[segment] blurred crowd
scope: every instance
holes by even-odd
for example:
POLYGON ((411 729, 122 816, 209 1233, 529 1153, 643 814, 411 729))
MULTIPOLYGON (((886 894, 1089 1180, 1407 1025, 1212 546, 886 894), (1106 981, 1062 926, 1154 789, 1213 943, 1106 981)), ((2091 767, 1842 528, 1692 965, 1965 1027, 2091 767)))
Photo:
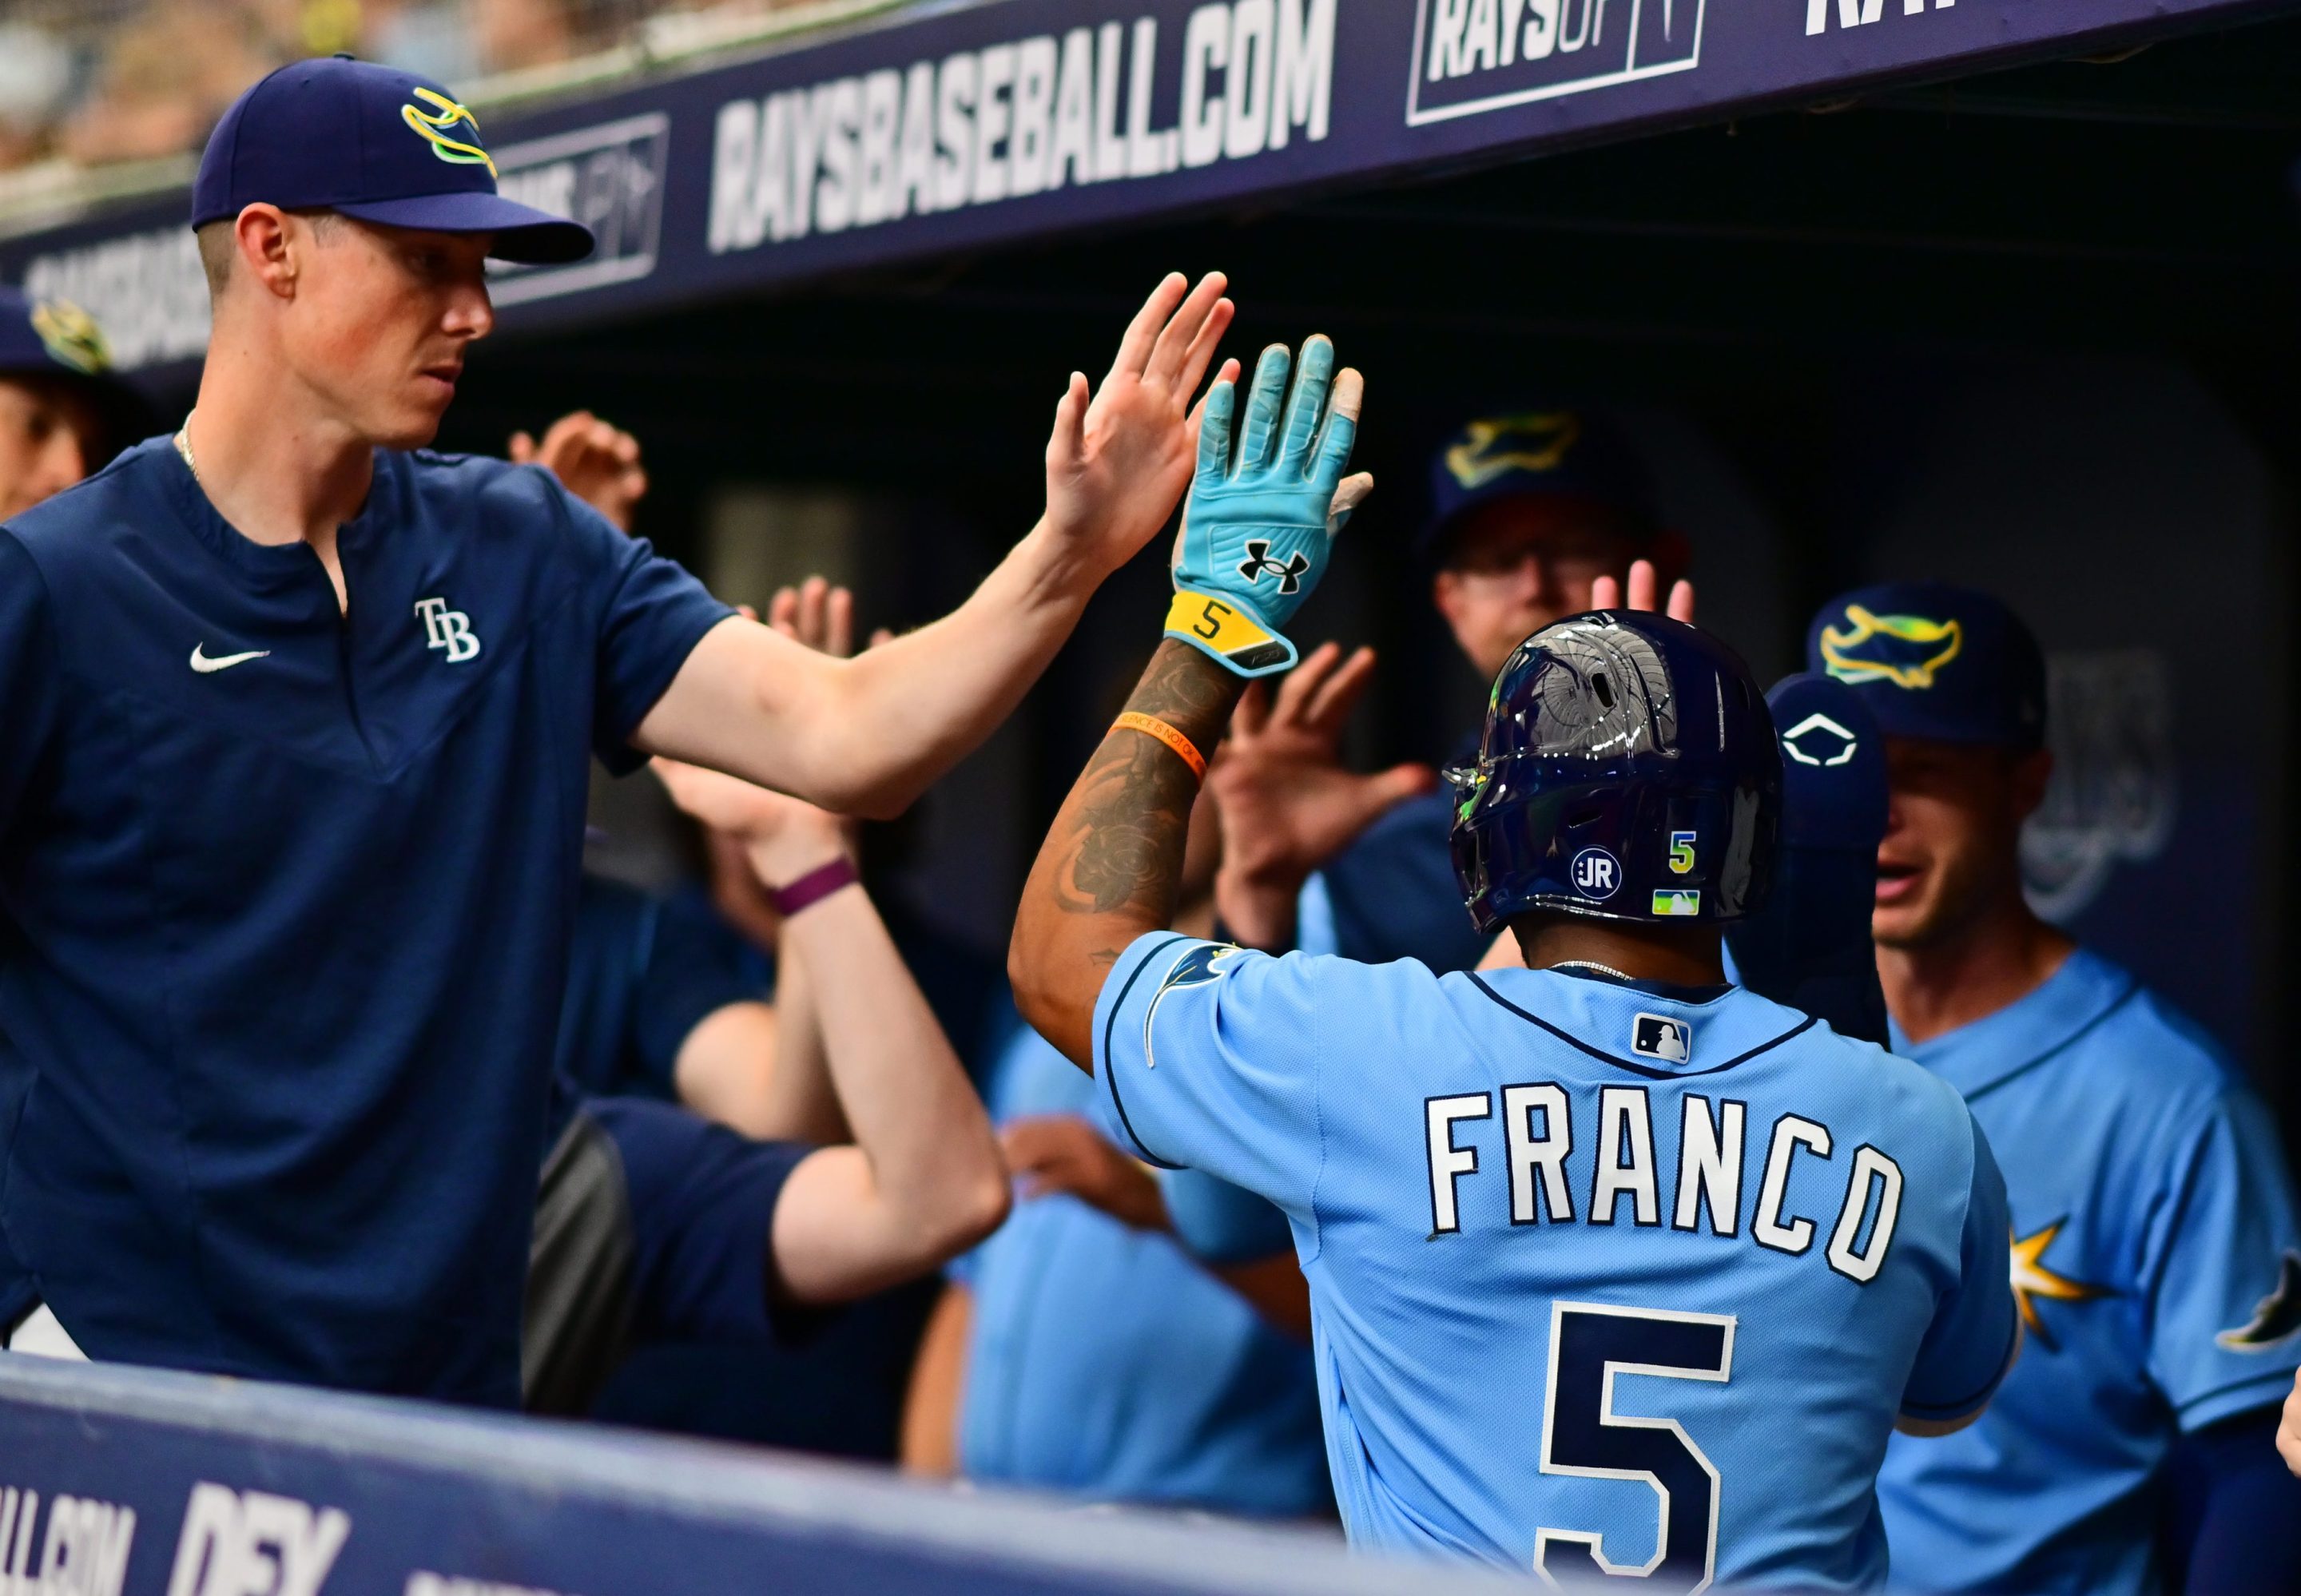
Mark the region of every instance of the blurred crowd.
POLYGON ((255 77, 290 60, 345 51, 462 86, 532 69, 546 69, 636 41, 647 21, 675 12, 766 13, 788 9, 804 0, 21 0, 0 8, 0 171, 53 159, 87 167, 196 152, 226 104, 255 77))

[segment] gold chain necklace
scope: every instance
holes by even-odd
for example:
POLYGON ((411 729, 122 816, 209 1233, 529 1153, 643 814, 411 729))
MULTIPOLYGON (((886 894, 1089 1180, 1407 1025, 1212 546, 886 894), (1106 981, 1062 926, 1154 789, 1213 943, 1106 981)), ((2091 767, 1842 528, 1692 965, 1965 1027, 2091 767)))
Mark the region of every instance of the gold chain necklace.
POLYGON ((172 440, 176 449, 196 482, 204 487, 188 438, 188 414, 185 424, 177 430, 172 440))

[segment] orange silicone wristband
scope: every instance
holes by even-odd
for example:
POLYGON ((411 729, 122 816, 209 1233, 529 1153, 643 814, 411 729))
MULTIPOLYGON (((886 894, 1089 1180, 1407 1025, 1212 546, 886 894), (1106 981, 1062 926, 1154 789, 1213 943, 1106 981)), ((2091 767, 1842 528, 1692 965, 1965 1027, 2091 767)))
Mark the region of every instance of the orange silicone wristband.
POLYGON ((1166 722, 1139 712, 1126 711, 1117 718, 1113 727, 1134 730, 1154 738, 1176 754, 1190 768, 1195 779, 1203 781, 1207 768, 1206 759, 1186 736, 1166 722))

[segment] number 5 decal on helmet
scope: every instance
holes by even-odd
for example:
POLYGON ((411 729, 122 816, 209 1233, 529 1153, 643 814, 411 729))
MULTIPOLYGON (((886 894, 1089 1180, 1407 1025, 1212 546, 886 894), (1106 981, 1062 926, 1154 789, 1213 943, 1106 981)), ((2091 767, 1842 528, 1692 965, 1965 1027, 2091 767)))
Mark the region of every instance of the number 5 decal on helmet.
POLYGON ((1616 1414, 1617 1376, 1625 1374, 1724 1383, 1730 1378, 1736 1319, 1723 1316, 1554 1300, 1540 1466, 1543 1473, 1645 1483, 1658 1499, 1654 1555, 1643 1565, 1616 1562, 1606 1556, 1600 1533, 1545 1527, 1536 1529, 1534 1571, 1553 1588, 1578 1588, 1597 1575, 1647 1579, 1656 1592, 1694 1593, 1707 1589, 1714 1576, 1719 1486, 1716 1467, 1676 1420, 1616 1414))

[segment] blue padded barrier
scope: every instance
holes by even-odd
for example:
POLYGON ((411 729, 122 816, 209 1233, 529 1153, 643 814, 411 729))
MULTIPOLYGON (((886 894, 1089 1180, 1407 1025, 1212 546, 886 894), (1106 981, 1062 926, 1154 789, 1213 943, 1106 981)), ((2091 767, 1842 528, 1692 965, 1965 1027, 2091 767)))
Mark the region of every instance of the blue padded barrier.
POLYGON ((1351 1557, 1332 1533, 1245 1527, 1197 1517, 1070 1506, 1009 1493, 933 1487, 849 1466, 555 1422, 190 1375, 0 1354, 0 1596, 645 1596, 725 1592, 1046 1596, 1091 1592, 1224 1592, 1349 1596, 1360 1592, 1524 1589, 1517 1581, 1351 1557))

